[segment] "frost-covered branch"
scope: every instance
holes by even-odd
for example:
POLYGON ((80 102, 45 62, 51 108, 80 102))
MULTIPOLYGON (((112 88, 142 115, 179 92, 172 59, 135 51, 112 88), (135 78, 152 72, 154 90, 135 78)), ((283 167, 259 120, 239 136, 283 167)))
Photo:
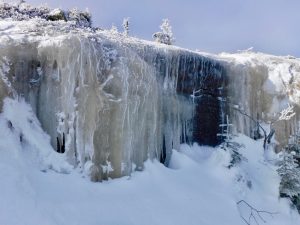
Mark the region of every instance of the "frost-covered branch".
POLYGON ((294 116, 295 116, 296 113, 294 111, 294 107, 290 105, 289 104, 287 108, 282 110, 280 113, 280 115, 277 121, 288 120, 289 120, 294 116))
POLYGON ((267 136, 268 136, 266 131, 261 125, 259 121, 255 119, 251 116, 246 113, 242 110, 237 107, 232 107, 233 109, 237 111, 241 114, 247 117, 254 122, 255 122, 258 127, 263 131, 264 135, 265 141, 267 140, 267 136))
POLYGON ((249 203, 244 200, 241 200, 237 202, 237 204, 240 210, 241 205, 245 205, 250 211, 249 215, 247 217, 242 215, 240 212, 240 215, 243 220, 247 225, 251 225, 251 220, 254 220, 257 225, 259 225, 259 221, 261 221, 264 223, 266 223, 266 221, 264 217, 263 216, 264 214, 273 217, 274 214, 279 214, 276 212, 271 212, 263 210, 259 210, 250 205, 249 203))

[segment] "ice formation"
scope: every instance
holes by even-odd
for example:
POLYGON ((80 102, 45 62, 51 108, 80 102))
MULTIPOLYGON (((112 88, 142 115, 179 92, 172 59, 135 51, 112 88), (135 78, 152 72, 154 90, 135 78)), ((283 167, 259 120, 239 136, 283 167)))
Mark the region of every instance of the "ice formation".
POLYGON ((268 128, 270 123, 275 130, 276 149, 280 151, 282 147, 286 145, 291 135, 295 134, 299 127, 299 118, 300 108, 299 110, 300 98, 299 86, 300 78, 300 60, 291 56, 274 56, 260 53, 256 53, 252 51, 246 51, 235 54, 229 54, 225 53, 221 54, 217 57, 221 60, 225 60, 225 65, 229 80, 227 88, 228 99, 227 103, 230 113, 231 119, 235 125, 237 131, 246 134, 253 138, 253 132, 256 128, 256 124, 252 121, 244 116, 234 109, 235 106, 241 109, 253 118, 258 120, 268 128), (289 105, 294 105, 295 116, 288 120, 279 120, 280 112, 289 105))
MULTIPOLYGON (((51 136, 51 144, 55 149, 58 143, 64 143, 65 157, 70 164, 83 168, 95 181, 127 175, 133 170, 142 170, 144 161, 155 158, 168 165, 173 148, 178 150, 180 143, 197 143, 205 145, 217 145, 221 141, 216 134, 220 132, 220 125, 228 113, 239 131, 250 136, 255 124, 231 109, 231 105, 238 105, 250 115, 267 122, 289 102, 299 106, 299 92, 297 84, 299 77, 299 60, 253 53, 227 54, 212 56, 161 44, 139 40, 116 32, 105 31, 81 24, 80 17, 75 24, 73 20, 47 20, 47 15, 53 16, 56 12, 44 10, 42 16, 25 17, 27 11, 16 17, 9 15, 0 21, 0 108, 5 97, 23 97, 30 104, 42 127, 51 136)), ((290 133, 295 132, 298 116, 291 121, 276 124, 276 140, 286 142, 290 133)))
POLYGON ((221 94, 221 88, 224 82, 222 68, 217 61, 182 49, 138 41, 120 34, 113 34, 109 32, 80 27, 74 28, 73 24, 65 21, 48 21, 38 18, 20 21, 1 20, 1 25, 1 93, 2 100, 5 96, 22 96, 31 106, 43 128, 51 136, 51 143, 54 148, 65 139, 65 154, 69 163, 85 168, 94 180, 100 180, 109 177, 118 177, 129 174, 133 169, 142 170, 144 160, 156 158, 167 165, 173 148, 178 149, 181 142, 197 142, 205 144, 216 145, 219 141, 215 135, 221 120, 220 114, 222 110, 218 98, 221 94))

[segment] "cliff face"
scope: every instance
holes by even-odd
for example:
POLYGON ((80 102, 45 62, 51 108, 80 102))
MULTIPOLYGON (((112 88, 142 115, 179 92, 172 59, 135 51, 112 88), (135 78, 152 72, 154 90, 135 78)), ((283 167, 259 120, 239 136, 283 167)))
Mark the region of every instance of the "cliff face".
POLYGON ((299 108, 300 100, 299 96, 300 72, 300 60, 294 57, 288 56, 275 56, 246 51, 235 54, 220 54, 217 58, 222 61, 224 60, 224 67, 227 72, 229 81, 227 86, 229 115, 231 120, 234 125, 237 132, 243 133, 253 138, 257 129, 256 123, 239 112, 239 109, 261 123, 268 133, 270 128, 275 130, 274 142, 273 144, 277 151, 281 151, 283 147, 287 145, 292 136, 299 132, 299 118, 300 112, 299 108), (282 110, 286 109, 289 105, 294 107, 295 116, 288 120, 279 120, 282 110))
MULTIPOLYGON (((179 149, 181 143, 208 145, 215 146, 222 141, 217 135, 220 131, 220 124, 224 122, 227 114, 237 131, 253 137, 257 124, 233 109, 237 107, 255 119, 267 124, 278 117, 278 113, 290 103, 294 105, 297 112, 299 103, 299 60, 246 52, 233 55, 226 54, 215 56, 193 52, 187 50, 132 38, 113 31, 104 31, 87 27, 68 21, 48 21, 43 18, 24 18, 20 21, 4 19, 0 22, 0 108, 5 97, 24 98, 29 103, 44 129, 50 136, 53 148, 63 152, 63 156, 71 164, 85 169, 94 181, 114 177, 118 177, 130 174, 132 170, 142 170, 145 160, 156 158, 167 166, 173 149, 179 149)), ((299 119, 298 115, 286 122, 280 121, 273 124, 276 131, 276 140, 283 146, 288 142, 289 136, 297 131, 299 119)))
POLYGON ((1 72, 2 78, 1 96, 22 96, 30 103, 44 130, 50 135, 53 148, 63 149, 67 160, 73 165, 86 166, 93 180, 100 180, 109 177, 118 177, 129 174, 134 169, 142 170, 144 160, 156 158, 168 166, 172 149, 179 149, 179 144, 197 142, 201 144, 215 145, 220 142, 216 135, 223 118, 222 114, 224 107, 219 97, 223 95, 222 87, 225 83, 225 75, 222 65, 215 60, 178 48, 137 41, 119 34, 112 34, 108 32, 85 30, 81 28, 70 32, 67 28, 56 30, 61 26, 53 22, 46 22, 40 27, 41 20, 27 22, 0 22, 3 29, 1 36, 2 44, 0 51, 2 58, 1 64, 3 68, 1 72))

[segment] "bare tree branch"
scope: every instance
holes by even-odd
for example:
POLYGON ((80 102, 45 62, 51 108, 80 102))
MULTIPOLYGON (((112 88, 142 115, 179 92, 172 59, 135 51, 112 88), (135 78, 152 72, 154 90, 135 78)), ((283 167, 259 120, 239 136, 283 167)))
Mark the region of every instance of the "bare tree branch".
POLYGON ((280 113, 280 115, 277 121, 285 120, 289 120, 297 113, 295 113, 293 108, 295 107, 288 105, 288 107, 287 108, 282 110, 280 113))
POLYGON ((273 215, 278 214, 277 212, 271 212, 263 210, 259 210, 250 205, 249 203, 244 200, 241 200, 237 202, 238 207, 241 207, 242 203, 243 204, 250 209, 250 212, 248 217, 246 219, 240 212, 240 215, 242 219, 247 225, 251 225, 251 219, 253 219, 257 225, 259 225, 259 221, 263 221, 261 222, 266 223, 266 221, 264 217, 262 216, 265 214, 270 216, 273 217, 273 215))
POLYGON ((268 135, 266 131, 261 125, 260 122, 249 115, 245 112, 238 108, 239 107, 233 106, 232 108, 237 111, 243 115, 247 117, 257 124, 258 127, 263 131, 264 135, 264 140, 263 147, 265 150, 268 142, 268 144, 270 143, 272 138, 275 133, 275 131, 272 127, 273 124, 279 121, 283 121, 284 120, 286 121, 291 119, 296 114, 294 111, 294 107, 290 105, 288 105, 288 107, 284 109, 280 112, 280 116, 275 120, 270 123, 270 131, 268 135))
POLYGON ((259 121, 255 119, 251 116, 247 114, 243 111, 236 107, 232 107, 233 109, 237 111, 241 114, 247 117, 251 120, 256 123, 259 128, 263 131, 264 135, 264 141, 263 148, 266 149, 266 145, 268 137, 266 130, 262 127, 259 121))

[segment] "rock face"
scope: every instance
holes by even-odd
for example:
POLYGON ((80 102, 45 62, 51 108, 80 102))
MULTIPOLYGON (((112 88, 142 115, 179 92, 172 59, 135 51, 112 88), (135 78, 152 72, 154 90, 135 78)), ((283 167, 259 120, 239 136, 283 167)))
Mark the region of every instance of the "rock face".
POLYGON ((1 90, 8 89, 11 95, 24 97, 29 102, 41 123, 44 130, 50 135, 53 148, 64 149, 67 160, 72 164, 84 167, 95 181, 112 177, 118 177, 130 174, 133 169, 142 170, 144 160, 157 158, 167 166, 173 149, 179 149, 180 144, 197 142, 201 144, 216 145, 221 141, 217 139, 216 134, 222 121, 223 104, 219 97, 223 95, 222 87, 226 84, 223 66, 214 59, 173 47, 167 47, 134 40, 120 35, 100 31, 94 32, 80 29, 72 34, 65 31, 57 31, 54 22, 47 22, 42 29, 38 28, 40 21, 29 21, 32 23, 20 22, 7 22, 7 32, 10 38, 6 39, 2 36, 3 42, 0 50, 3 69, 0 74, 6 83, 1 90), (29 31, 29 35, 24 35, 19 28, 23 26, 36 26, 37 30, 29 31))
MULTIPOLYGON (((237 106, 252 117, 266 123, 273 119, 289 103, 294 104, 298 113, 299 97, 300 64, 298 60, 252 53, 244 53, 233 55, 209 56, 171 46, 157 44, 132 38, 113 31, 104 31, 64 20, 49 21, 42 16, 37 18, 27 17, 26 10, 16 14, 16 19, 21 15, 21 21, 14 21, 4 17, 0 24, 0 108, 5 97, 25 98, 40 121, 43 128, 51 137, 51 143, 54 149, 59 149, 68 162, 85 170, 94 181, 128 175, 134 170, 142 170, 144 162, 148 159, 158 159, 167 166, 173 149, 179 149, 181 143, 208 145, 215 146, 222 141, 217 135, 220 131, 220 126, 228 115, 238 132, 252 136, 256 124, 234 110, 232 106, 237 106)), ((299 118, 299 114, 287 122, 281 121, 273 125, 276 131, 276 139, 282 146, 287 143, 289 136, 297 131, 299 118)), ((47 9, 42 15, 46 16, 51 12, 47 9)))
POLYGON ((225 60, 223 65, 228 75, 227 96, 228 94, 227 103, 229 110, 230 119, 234 126, 237 132, 243 133, 254 138, 254 133, 257 129, 256 123, 235 110, 233 106, 237 107, 248 115, 257 120, 263 125, 268 132, 270 126, 275 130, 274 145, 277 151, 281 151, 283 147, 287 145, 291 136, 299 132, 299 128, 300 112, 299 108, 300 100, 299 96, 300 72, 300 60, 291 56, 281 57, 246 51, 236 54, 223 54, 217 57, 220 61, 225 60), (293 105, 295 114, 290 120, 279 120, 280 112, 289 105, 293 105))

